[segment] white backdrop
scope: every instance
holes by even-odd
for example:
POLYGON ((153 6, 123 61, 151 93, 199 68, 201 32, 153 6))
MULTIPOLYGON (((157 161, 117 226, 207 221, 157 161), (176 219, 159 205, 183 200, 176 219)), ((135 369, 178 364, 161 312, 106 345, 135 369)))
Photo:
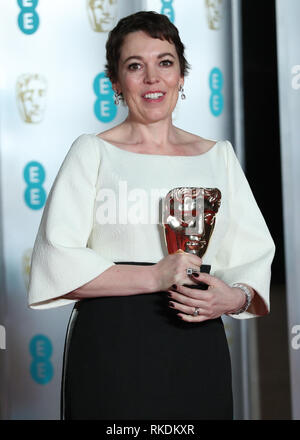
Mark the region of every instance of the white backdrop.
MULTIPOLYGON (((216 0, 208 2, 204 0, 112 0, 108 1, 64 0, 40 1, 36 0, 0 0, 0 49, 2 68, 0 80, 1 100, 1 125, 0 130, 2 221, 3 233, 4 278, 1 287, 1 296, 5 295, 5 308, 1 310, 0 323, 6 325, 7 349, 0 354, 6 370, 1 377, 1 415, 7 419, 59 419, 62 358, 65 333, 72 306, 40 311, 27 308, 27 287, 31 253, 47 195, 62 161, 75 138, 83 133, 96 133, 107 129, 123 120, 126 114, 126 108, 115 108, 107 79, 103 78, 107 32, 120 17, 142 9, 163 12, 176 24, 186 48, 186 57, 193 67, 184 86, 187 99, 179 102, 174 114, 174 123, 184 129, 211 139, 233 139, 231 24, 230 0, 216 0), (112 18, 108 23, 101 22, 101 12, 96 6, 102 3, 112 18)), ((235 418, 242 418, 240 324, 238 320, 223 318, 232 357, 234 384, 235 418)))

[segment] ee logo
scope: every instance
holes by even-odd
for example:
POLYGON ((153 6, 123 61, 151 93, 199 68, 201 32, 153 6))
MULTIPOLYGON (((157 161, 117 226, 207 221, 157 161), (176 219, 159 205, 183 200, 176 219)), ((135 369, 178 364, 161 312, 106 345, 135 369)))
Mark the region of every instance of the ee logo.
POLYGON ((50 339, 44 335, 38 334, 32 338, 29 345, 29 349, 32 359, 30 369, 30 373, 34 381, 42 385, 46 384, 52 380, 53 374, 53 366, 50 360, 52 353, 52 345, 50 339))
POLYGON ((172 23, 174 23, 175 16, 174 11, 173 4, 173 0, 161 0, 162 5, 161 10, 161 14, 163 14, 167 16, 172 23))
POLYGON ((220 69, 218 68, 213 68, 210 74, 209 79, 209 84, 211 92, 210 103, 210 109, 213 115, 217 117, 218 116, 222 113, 224 106, 224 101, 222 93, 223 85, 223 75, 220 69))
POLYGON ((104 123, 111 122, 115 117, 117 112, 117 108, 114 102, 114 92, 110 80, 106 76, 104 72, 102 72, 96 76, 93 83, 93 89, 95 94, 97 98, 94 104, 94 112, 98 120, 104 123))
POLYGON ((45 189, 41 186, 44 182, 45 178, 45 172, 43 166, 38 162, 33 161, 28 163, 24 169, 24 179, 27 185, 24 195, 25 202, 28 207, 34 210, 40 209, 44 206, 46 198, 46 194, 45 189))
POLYGON ((16 0, 21 10, 18 17, 18 26, 22 32, 28 35, 32 34, 37 31, 39 24, 39 16, 35 10, 38 4, 38 0, 16 0))

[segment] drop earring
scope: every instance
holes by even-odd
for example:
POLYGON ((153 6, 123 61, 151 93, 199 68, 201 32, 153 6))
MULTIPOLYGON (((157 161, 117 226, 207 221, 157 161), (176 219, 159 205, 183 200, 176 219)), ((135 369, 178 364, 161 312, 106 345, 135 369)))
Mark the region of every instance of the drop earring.
POLYGON ((181 94, 181 99, 184 100, 186 99, 186 95, 184 94, 184 90, 182 85, 180 85, 180 87, 179 91, 181 94))
POLYGON ((115 105, 116 105, 118 106, 120 102, 119 98, 119 94, 116 90, 114 96, 114 101, 115 105))

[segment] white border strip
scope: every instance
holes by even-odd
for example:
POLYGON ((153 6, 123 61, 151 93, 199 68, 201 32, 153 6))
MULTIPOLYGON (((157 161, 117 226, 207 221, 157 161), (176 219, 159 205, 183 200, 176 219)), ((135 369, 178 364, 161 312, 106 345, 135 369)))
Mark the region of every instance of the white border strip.
POLYGON ((300 324, 300 273, 299 269, 300 253, 300 239, 299 222, 300 208, 299 204, 300 182, 299 172, 300 154, 299 148, 300 130, 299 120, 300 108, 300 90, 294 90, 292 86, 292 67, 300 64, 300 35, 299 31, 300 13, 300 0, 276 0, 277 40, 278 64, 279 96, 280 122, 282 182, 284 223, 285 258, 286 270, 289 350, 290 356, 290 374, 292 409, 292 419, 300 420, 300 349, 293 348, 291 342, 293 327, 300 324))

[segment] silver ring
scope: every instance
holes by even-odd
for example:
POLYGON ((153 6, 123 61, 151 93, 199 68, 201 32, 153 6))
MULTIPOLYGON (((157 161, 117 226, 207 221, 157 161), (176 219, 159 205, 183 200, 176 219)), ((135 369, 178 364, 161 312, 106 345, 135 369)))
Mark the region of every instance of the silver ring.
POLYGON ((200 270, 195 269, 191 268, 187 268, 186 270, 186 274, 189 275, 193 274, 194 273, 200 273, 200 270))
POLYGON ((195 307, 193 314, 193 316, 198 316, 199 314, 200 307, 199 309, 199 307, 195 307))

